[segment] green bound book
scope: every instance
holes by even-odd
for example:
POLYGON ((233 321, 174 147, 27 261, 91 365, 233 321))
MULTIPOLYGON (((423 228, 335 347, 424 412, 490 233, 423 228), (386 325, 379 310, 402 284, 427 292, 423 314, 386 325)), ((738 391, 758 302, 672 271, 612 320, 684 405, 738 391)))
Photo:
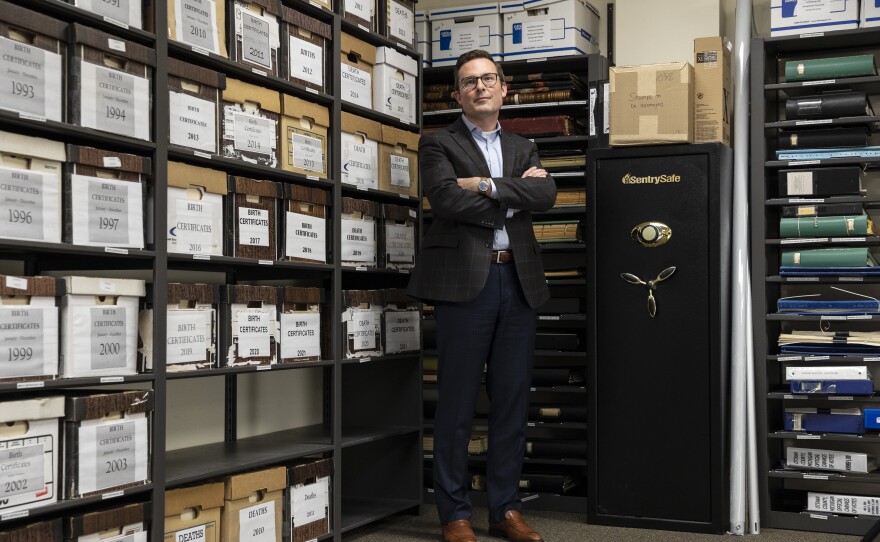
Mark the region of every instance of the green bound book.
POLYGON ((877 262, 869 251, 867 247, 850 247, 846 248, 832 248, 797 250, 783 250, 781 257, 781 265, 788 267, 794 266, 809 267, 855 267, 876 266, 877 262))
POLYGON ((872 220, 865 214, 860 215, 838 216, 822 216, 791 218, 782 218, 779 225, 781 237, 789 237, 846 236, 855 236, 874 235, 872 220))
POLYGON ((785 62, 785 78, 786 82, 830 79, 845 77, 868 76, 877 74, 873 54, 842 57, 814 59, 785 62))

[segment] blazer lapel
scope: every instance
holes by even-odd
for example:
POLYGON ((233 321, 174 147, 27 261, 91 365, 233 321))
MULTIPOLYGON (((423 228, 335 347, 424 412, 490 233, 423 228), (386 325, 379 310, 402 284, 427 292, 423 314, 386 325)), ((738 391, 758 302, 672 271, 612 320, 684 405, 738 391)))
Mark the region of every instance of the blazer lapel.
POLYGON ((515 158, 516 149, 513 142, 513 138, 509 137, 502 129, 501 134, 502 151, 503 171, 503 177, 511 177, 513 169, 515 158))
POLYGON ((448 129, 452 134, 453 139, 471 159, 475 164, 479 170, 481 175, 487 177, 491 177, 490 170, 482 153, 476 145, 472 136, 460 116, 448 129))

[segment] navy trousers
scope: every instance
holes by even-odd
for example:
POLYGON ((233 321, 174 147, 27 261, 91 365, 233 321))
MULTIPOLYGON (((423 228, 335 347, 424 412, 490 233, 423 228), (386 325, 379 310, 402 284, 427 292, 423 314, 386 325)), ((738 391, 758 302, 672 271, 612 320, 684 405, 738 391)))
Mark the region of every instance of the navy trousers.
POLYGON ((468 470, 468 447, 484 364, 488 365, 486 390, 490 399, 488 455, 486 475, 490 523, 502 521, 506 510, 521 510, 518 487, 523 462, 536 326, 536 311, 528 305, 522 293, 514 264, 492 264, 485 288, 475 299, 464 303, 439 302, 435 304, 438 351, 438 384, 439 396, 435 415, 433 476, 435 496, 441 524, 472 517, 469 493, 471 475, 468 470))

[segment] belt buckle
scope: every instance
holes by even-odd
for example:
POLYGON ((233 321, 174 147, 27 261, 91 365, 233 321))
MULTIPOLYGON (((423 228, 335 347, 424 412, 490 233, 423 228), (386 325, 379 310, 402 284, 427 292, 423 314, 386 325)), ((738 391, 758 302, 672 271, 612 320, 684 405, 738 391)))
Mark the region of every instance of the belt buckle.
POLYGON ((496 255, 495 262, 493 263, 502 264, 501 259, 503 251, 495 251, 496 255))

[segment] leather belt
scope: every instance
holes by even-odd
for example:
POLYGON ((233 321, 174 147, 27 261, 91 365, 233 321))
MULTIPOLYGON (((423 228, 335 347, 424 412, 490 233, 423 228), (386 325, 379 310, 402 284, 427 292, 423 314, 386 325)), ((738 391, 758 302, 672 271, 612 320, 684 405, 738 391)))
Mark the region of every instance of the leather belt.
POLYGON ((512 251, 508 250, 504 250, 502 251, 492 251, 490 254, 490 263, 506 264, 514 262, 514 256, 512 251))

